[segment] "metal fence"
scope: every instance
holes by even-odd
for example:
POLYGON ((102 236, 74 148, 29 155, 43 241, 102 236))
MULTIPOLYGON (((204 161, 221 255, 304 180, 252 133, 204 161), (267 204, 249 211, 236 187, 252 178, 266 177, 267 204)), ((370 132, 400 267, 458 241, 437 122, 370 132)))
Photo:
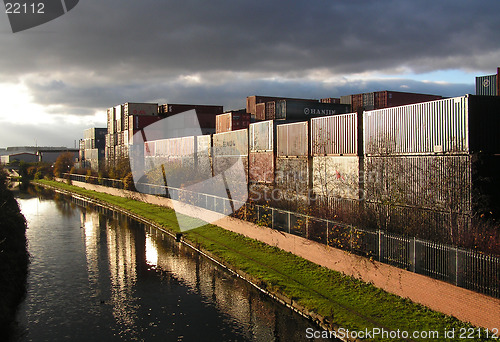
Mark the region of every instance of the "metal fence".
MULTIPOLYGON (((240 202, 208 194, 191 192, 187 190, 144 183, 136 184, 138 192, 156 195, 164 195, 172 199, 182 201, 203 208, 242 219, 277 230, 289 233, 337 248, 368 257, 413 272, 451 283, 457 286, 500 298, 500 257, 463 249, 443 244, 395 234, 380 230, 367 230, 335 221, 314 217, 307 215, 248 202, 240 202), (231 209, 235 206, 240 208, 235 212, 231 209)), ((123 188, 123 181, 73 174, 64 174, 72 180, 119 188, 123 188)))

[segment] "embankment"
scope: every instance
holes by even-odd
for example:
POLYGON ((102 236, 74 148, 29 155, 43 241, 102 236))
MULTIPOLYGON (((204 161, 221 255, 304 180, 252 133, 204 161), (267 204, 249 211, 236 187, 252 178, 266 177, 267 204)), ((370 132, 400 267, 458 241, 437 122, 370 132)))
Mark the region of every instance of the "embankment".
POLYGON ((0 169, 0 330, 3 337, 8 337, 11 331, 10 327, 14 320, 17 307, 25 295, 29 260, 26 237, 25 233, 27 228, 24 216, 21 214, 19 206, 12 193, 8 190, 6 182, 6 174, 0 169))

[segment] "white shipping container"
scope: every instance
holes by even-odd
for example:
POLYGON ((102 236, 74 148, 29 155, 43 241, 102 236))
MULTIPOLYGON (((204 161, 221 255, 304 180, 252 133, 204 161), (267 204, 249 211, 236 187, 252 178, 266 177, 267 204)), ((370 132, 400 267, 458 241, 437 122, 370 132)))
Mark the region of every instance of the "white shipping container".
POLYGON ((360 198, 359 183, 359 170, 360 158, 357 156, 313 156, 313 189, 314 193, 326 198, 331 197, 356 200, 360 198))
POLYGON ((297 123, 285 124, 277 126, 276 141, 277 139, 277 153, 278 157, 295 156, 295 157, 308 155, 308 143, 309 139, 308 128, 308 122, 299 122, 297 123))
POLYGON ((249 124, 249 146, 251 152, 269 152, 274 150, 274 123, 272 120, 260 122, 249 124))
POLYGON ((311 151, 313 155, 358 155, 358 113, 345 114, 315 118, 311 119, 311 151))
POLYGON ((469 137, 468 133, 469 109, 469 96, 459 97, 415 104, 364 112, 363 122, 364 138, 364 150, 366 155, 396 155, 446 153, 469 153, 469 137))

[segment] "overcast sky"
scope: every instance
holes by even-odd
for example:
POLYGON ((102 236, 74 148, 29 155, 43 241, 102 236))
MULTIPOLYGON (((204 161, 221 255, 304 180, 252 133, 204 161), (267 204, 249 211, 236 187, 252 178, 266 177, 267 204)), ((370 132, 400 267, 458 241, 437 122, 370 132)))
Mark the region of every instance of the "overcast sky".
POLYGON ((0 98, 2 110, 0 114, 0 147, 35 144, 74 147, 74 141, 82 138, 83 129, 95 126, 105 128, 105 108, 126 102, 190 103, 223 105, 225 110, 245 108, 245 97, 255 94, 310 98, 335 97, 356 93, 384 90, 419 92, 450 96, 459 96, 474 92, 475 76, 493 74, 500 65, 500 19, 500 0, 476 1, 465 0, 443 1, 342 1, 336 0, 278 1, 81 0, 73 10, 49 23, 19 33, 12 33, 6 13, 0 13, 0 98))

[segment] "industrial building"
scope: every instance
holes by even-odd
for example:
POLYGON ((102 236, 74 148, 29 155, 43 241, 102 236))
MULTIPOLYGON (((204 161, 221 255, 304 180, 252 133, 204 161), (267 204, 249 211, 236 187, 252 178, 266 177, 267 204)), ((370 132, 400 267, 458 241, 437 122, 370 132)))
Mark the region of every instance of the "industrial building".
POLYGON ((3 154, 0 158, 2 164, 8 164, 18 161, 16 162, 21 162, 21 161, 30 163, 33 162, 38 162, 38 156, 34 153, 23 152, 19 153, 16 153, 4 155, 3 154))
POLYGON ((107 132, 107 128, 91 128, 84 130, 84 138, 80 140, 79 160, 81 168, 90 168, 95 171, 97 171, 104 165, 105 159, 105 140, 107 132))

